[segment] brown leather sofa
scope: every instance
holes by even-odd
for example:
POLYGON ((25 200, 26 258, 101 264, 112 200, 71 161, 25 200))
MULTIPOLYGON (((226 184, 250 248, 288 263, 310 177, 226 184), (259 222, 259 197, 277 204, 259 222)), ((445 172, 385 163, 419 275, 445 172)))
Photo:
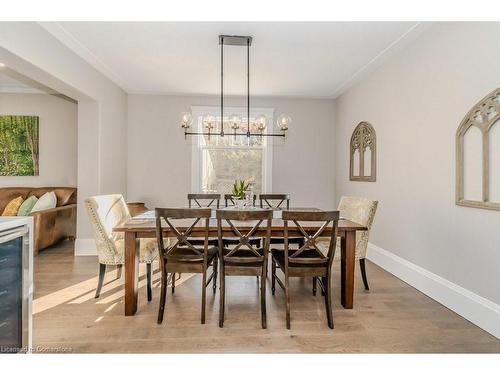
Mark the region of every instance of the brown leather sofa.
POLYGON ((39 187, 35 188, 25 187, 5 187, 0 189, 0 215, 5 207, 11 200, 21 196, 25 199, 32 195, 39 197, 47 192, 52 191, 56 194, 57 200, 57 208, 35 212, 29 215, 34 217, 34 255, 37 255, 39 251, 48 247, 63 239, 68 239, 75 240, 76 232, 77 189, 72 187, 39 187))

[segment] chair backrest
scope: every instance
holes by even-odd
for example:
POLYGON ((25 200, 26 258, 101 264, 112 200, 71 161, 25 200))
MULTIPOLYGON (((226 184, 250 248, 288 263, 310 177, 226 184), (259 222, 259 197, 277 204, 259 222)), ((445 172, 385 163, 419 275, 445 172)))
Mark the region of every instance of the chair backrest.
POLYGON ((365 225, 368 229, 367 231, 358 231, 356 234, 356 253, 357 257, 364 258, 366 254, 370 231, 378 205, 378 201, 371 200, 367 198, 350 196, 342 196, 338 207, 341 217, 348 219, 359 224, 365 225))
POLYGON ((113 233, 112 228, 131 218, 128 208, 121 194, 111 194, 89 197, 84 202, 87 213, 89 217, 96 243, 97 251, 100 262, 106 264, 112 264, 117 255, 117 251, 114 242, 124 237, 123 233, 113 233))
MULTIPOLYGON (((228 207, 235 206, 234 195, 232 194, 224 194, 224 201, 225 207, 228 207)), ((256 195, 253 195, 253 206, 255 206, 256 200, 256 195)))
POLYGON ((281 205, 285 203, 287 211, 289 209, 290 195, 288 194, 260 194, 259 197, 260 203, 260 207, 263 208, 280 208, 284 209, 285 208, 281 205))
POLYGON ((323 264, 327 267, 330 267, 334 259, 336 246, 338 227, 338 221, 340 216, 339 211, 283 211, 282 216, 284 223, 284 234, 285 268, 288 268, 288 263, 311 265, 323 264), (304 239, 304 245, 290 253, 289 251, 288 234, 290 222, 300 231, 304 239), (317 247, 317 242, 328 226, 331 226, 331 234, 327 237, 322 237, 329 239, 328 251, 326 255, 317 247), (313 233, 304 226, 304 222, 317 222, 313 225, 320 228, 313 233), (318 252, 316 257, 303 257, 303 252, 310 249, 314 249, 318 252))
MULTIPOLYGON (((202 260, 206 261, 208 252, 208 243, 209 223, 211 212, 211 208, 155 208, 156 226, 156 235, 160 258, 174 259, 183 262, 193 262, 202 260), (204 245, 202 249, 194 246, 189 242, 190 236, 193 230, 202 219, 204 222, 202 228, 204 232, 204 245), (171 241, 165 248, 163 237, 162 219, 175 235, 177 241, 171 241), (180 247, 188 251, 183 253, 182 255, 176 254, 176 250, 180 247), (180 226, 176 226, 172 221, 183 220, 176 223, 180 226)), ((160 262, 160 267, 163 268, 163 262, 160 262)))
POLYGON ((223 249, 223 222, 227 223, 233 234, 237 237, 238 243, 226 253, 221 258, 223 262, 239 265, 262 263, 267 257, 271 233, 272 214, 272 210, 217 210, 216 215, 218 226, 219 249, 223 249), (263 249, 257 249, 250 243, 250 239, 257 231, 265 228, 265 236, 263 236, 264 244, 263 249), (246 251, 243 257, 241 251, 246 251))
POLYGON ((211 207, 214 203, 216 204, 216 208, 219 208, 221 196, 220 194, 215 194, 209 193, 211 194, 201 193, 192 193, 187 195, 188 202, 189 206, 189 208, 192 208, 194 202, 196 206, 197 207, 201 208, 206 207, 211 207))

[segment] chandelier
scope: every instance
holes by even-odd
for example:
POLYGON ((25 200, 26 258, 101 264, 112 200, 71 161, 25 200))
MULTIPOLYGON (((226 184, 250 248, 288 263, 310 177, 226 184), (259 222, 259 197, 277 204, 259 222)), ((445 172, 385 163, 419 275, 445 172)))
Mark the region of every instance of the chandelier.
POLYGON ((220 103, 220 131, 217 132, 219 121, 214 115, 204 115, 202 121, 203 131, 190 131, 192 123, 192 115, 189 111, 181 113, 181 126, 184 130, 185 137, 190 136, 218 136, 223 137, 227 134, 249 137, 253 136, 268 137, 285 137, 291 123, 291 118, 285 114, 281 114, 277 119, 276 124, 280 132, 276 133, 270 132, 264 132, 268 125, 268 120, 266 116, 262 115, 257 116, 252 121, 250 115, 250 76, 249 72, 250 54, 250 47, 252 43, 252 36, 239 36, 219 35, 221 67, 220 82, 221 82, 220 103), (241 46, 246 46, 247 52, 247 103, 246 132, 244 124, 242 117, 232 113, 225 122, 224 116, 224 45, 241 46), (228 129, 228 133, 224 132, 228 129), (226 127, 229 126, 231 130, 226 127))

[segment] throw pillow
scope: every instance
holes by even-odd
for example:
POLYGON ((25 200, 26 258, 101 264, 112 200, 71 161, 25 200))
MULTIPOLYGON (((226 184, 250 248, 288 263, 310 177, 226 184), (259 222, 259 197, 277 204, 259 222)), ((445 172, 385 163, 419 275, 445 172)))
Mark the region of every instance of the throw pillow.
POLYGON ((22 196, 20 196, 16 198, 11 200, 6 206, 2 214, 2 216, 16 216, 20 207, 24 200, 22 196))
POLYGON ((57 204, 57 199, 55 193, 52 191, 44 194, 40 197, 33 207, 31 211, 31 213, 44 210, 55 208, 57 204))
POLYGON ((30 196, 23 202, 19 208, 17 215, 18 216, 28 216, 31 211, 38 200, 39 199, 35 196, 30 196))

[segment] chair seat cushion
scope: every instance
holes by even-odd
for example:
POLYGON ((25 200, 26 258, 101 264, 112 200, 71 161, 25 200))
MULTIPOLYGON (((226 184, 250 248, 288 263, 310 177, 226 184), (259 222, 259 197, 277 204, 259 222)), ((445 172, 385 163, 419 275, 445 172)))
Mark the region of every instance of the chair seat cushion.
MULTIPOLYGON (((255 267, 262 266, 263 262, 256 258, 256 254, 246 247, 243 247, 239 249, 228 258, 225 259, 225 263, 238 266, 247 267, 255 267), (243 258, 248 258, 248 262, 243 263, 231 261, 231 257, 243 258), (255 258, 255 261, 252 261, 252 258, 255 258)), ((256 250, 261 257, 264 252, 262 248, 258 248, 254 250, 256 250)), ((228 248, 224 248, 224 255, 227 255, 232 250, 228 248)))
MULTIPOLYGON (((196 247, 197 246, 204 246, 204 238, 189 238, 188 241, 191 244, 196 247)), ((217 247, 218 245, 218 239, 214 238, 209 238, 208 241, 208 246, 212 246, 217 247)))
MULTIPOLYGON (((280 266, 280 268, 284 268, 285 262, 285 251, 282 249, 271 249, 272 256, 275 260, 280 266)), ((320 258, 321 254, 315 249, 308 249, 301 252, 297 257, 301 259, 314 258, 320 258)), ((308 268, 317 267, 321 268, 326 266, 326 263, 308 264, 294 263, 288 262, 289 267, 301 267, 308 268)), ((289 255, 293 255, 297 250, 289 250, 289 255)))
MULTIPOLYGON (((303 246, 304 242, 304 238, 302 237, 289 237, 288 240, 289 244, 299 244, 297 245, 303 246)), ((284 244, 284 238, 282 237, 271 237, 270 240, 270 244, 284 244)))
MULTIPOLYGON (((174 252, 168 255, 167 260, 182 261, 182 260, 178 258, 186 257, 187 259, 191 256, 197 256, 192 249, 185 247, 178 247, 174 252)), ((208 261, 207 259, 208 264, 211 263, 214 258, 218 253, 219 250, 218 247, 209 247, 208 250, 208 261)), ((204 260, 200 259, 195 261, 193 260, 187 260, 185 262, 194 263, 199 263, 204 260)), ((203 252, 203 248, 196 248, 200 251, 203 252)))
MULTIPOLYGON (((329 242, 330 240, 327 238, 320 238, 317 243, 318 247, 325 256, 328 252, 329 242)), ((338 237, 336 242, 336 246, 334 258, 334 261, 339 261, 341 258, 341 239, 342 238, 338 237)), ((355 252, 355 259, 357 260, 362 259, 366 257, 361 254, 359 248, 360 250, 361 246, 358 246, 359 241, 357 239, 356 243, 355 252)))
MULTIPOLYGON (((233 245, 238 245, 240 241, 240 239, 238 238, 233 238, 229 237, 231 238, 223 238, 224 246, 233 245)), ((259 247, 261 247, 261 238, 257 238, 253 237, 249 239, 249 243, 252 245, 259 247)))
MULTIPOLYGON (((158 256, 157 243, 155 238, 140 238, 140 254, 139 261, 143 263, 150 263, 154 261, 158 256)), ((106 263, 102 262, 100 256, 99 261, 100 263, 109 264, 125 264, 124 249, 124 239, 119 239, 114 241, 115 247, 117 252, 113 258, 107 259, 106 263)))

